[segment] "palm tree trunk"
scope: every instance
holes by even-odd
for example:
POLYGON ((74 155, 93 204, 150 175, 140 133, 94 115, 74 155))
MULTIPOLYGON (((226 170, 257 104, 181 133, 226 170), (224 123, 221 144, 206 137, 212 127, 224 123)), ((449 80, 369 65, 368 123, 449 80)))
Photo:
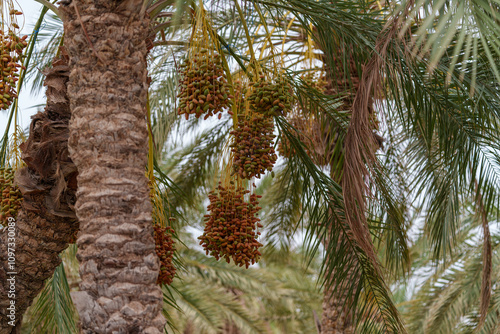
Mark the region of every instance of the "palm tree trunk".
POLYGON ((73 0, 70 6, 62 8, 65 36, 65 45, 69 53, 71 70, 68 91, 72 113, 69 143, 70 153, 79 171, 77 199, 75 207, 80 226, 77 257, 80 262, 81 290, 75 301, 80 317, 83 333, 162 333, 165 322, 162 312, 162 291, 156 284, 159 269, 159 261, 155 252, 148 182, 145 173, 148 152, 146 115, 147 89, 146 39, 149 29, 149 20, 141 9, 143 0, 73 0))
POLYGON ((339 293, 334 293, 332 287, 324 290, 324 297, 322 307, 323 308, 321 326, 321 334, 354 334, 354 325, 352 315, 344 304, 347 298, 345 289, 339 293))
POLYGON ((236 325, 230 321, 226 321, 226 323, 225 323, 222 331, 221 334, 241 334, 241 333, 236 325))
MULTIPOLYGON (((349 302, 348 297, 348 289, 339 286, 335 291, 334 286, 339 283, 334 281, 337 276, 336 272, 334 269, 329 278, 324 281, 326 281, 323 296, 321 327, 320 334, 353 334, 355 329, 352 314, 349 310, 348 306, 349 302)), ((348 271, 347 274, 346 283, 353 279, 357 279, 353 276, 353 271, 348 271)), ((328 239, 323 242, 325 249, 329 248, 329 241, 328 239)), ((343 238, 342 234, 339 239, 340 240, 344 239, 343 238)), ((350 261, 356 261, 353 257, 350 261)))
POLYGON ((343 296, 338 296, 332 297, 332 292, 329 288, 325 293, 323 304, 323 313, 321 325, 321 334, 350 334, 354 333, 354 328, 352 322, 348 313, 343 310, 342 304, 343 296))
POLYGON ((66 96, 66 85, 70 71, 64 58, 53 63, 53 68, 46 72, 45 86, 47 86, 47 104, 44 112, 33 116, 28 140, 21 145, 23 159, 28 166, 17 171, 15 179, 23 196, 23 203, 11 231, 4 229, 0 232, 0 252, 2 259, 0 266, 0 334, 19 333, 23 314, 43 287, 44 281, 52 275, 55 269, 61 262, 59 255, 68 245, 78 228, 78 223, 73 209, 76 189, 76 168, 69 157, 67 142, 69 133, 68 124, 70 116, 69 103, 66 96), (7 261, 8 251, 14 249, 15 264, 12 268, 7 261), (14 232, 14 237, 10 239, 9 232, 14 232), (11 293, 14 287, 15 300, 11 293), (15 302, 13 310, 11 300, 15 302))
MULTIPOLYGON (((355 326, 352 312, 349 311, 348 290, 338 286, 335 292, 333 288, 337 284, 334 280, 337 275, 334 269, 330 276, 325 279, 326 282, 331 282, 333 286, 329 288, 324 288, 323 297, 321 325, 321 334, 351 334, 355 332, 355 326)), ((354 60, 351 59, 346 65, 352 85, 344 74, 345 70, 341 59, 336 59, 334 55, 330 55, 332 63, 336 63, 336 67, 332 70, 328 65, 326 69, 327 74, 326 78, 328 84, 325 88, 325 94, 330 95, 335 95, 340 93, 343 97, 343 105, 338 108, 351 112, 355 93, 358 90, 360 78, 354 60)), ((331 156, 327 147, 323 161, 330 161, 330 176, 339 184, 341 184, 340 171, 335 170, 338 162, 338 157, 331 156)), ((331 137, 335 135, 336 128, 334 124, 329 124, 325 129, 323 142, 328 143, 332 142, 331 137)), ((356 278, 352 270, 347 273, 346 283, 356 278)), ((330 240, 327 239, 323 241, 325 249, 329 249, 330 240)), ((338 240, 343 240, 345 237, 342 232, 338 240)), ((356 259, 353 257, 348 260, 354 264, 356 259)))

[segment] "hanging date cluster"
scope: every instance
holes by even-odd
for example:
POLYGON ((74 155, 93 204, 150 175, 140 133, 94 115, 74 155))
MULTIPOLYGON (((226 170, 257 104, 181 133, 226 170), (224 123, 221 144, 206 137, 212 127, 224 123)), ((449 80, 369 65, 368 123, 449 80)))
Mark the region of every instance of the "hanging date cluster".
POLYGON ((245 116, 240 116, 238 120, 238 128, 230 132, 234 137, 234 143, 230 145, 231 151, 234 155, 233 166, 233 174, 238 173, 241 178, 251 179, 253 177, 260 178, 260 175, 265 173, 266 170, 271 171, 277 158, 273 145, 274 133, 274 122, 272 117, 267 117, 260 114, 252 114, 245 116))
MULTIPOLYGON (((184 114, 187 120, 190 114, 194 114, 198 118, 204 113, 204 120, 213 115, 219 114, 219 119, 221 118, 223 110, 229 107, 233 97, 230 92, 230 85, 227 83, 220 55, 216 53, 211 54, 208 49, 204 48, 187 59, 181 66, 180 91, 178 95, 179 101, 178 115, 184 114)), ((230 115, 233 112, 229 111, 230 115)))
POLYGON ((274 131, 274 121, 273 116, 286 115, 291 106, 291 90, 288 85, 284 80, 278 80, 275 84, 266 82, 265 77, 261 76, 259 81, 253 85, 253 92, 248 96, 250 111, 248 114, 238 118, 237 128, 230 133, 234 136, 234 143, 230 146, 234 157, 233 164, 233 174, 238 173, 241 178, 251 179, 253 176, 258 178, 267 171, 271 171, 277 159, 274 147, 273 139, 275 138, 274 131))
MULTIPOLYGON (((24 68, 20 63, 22 59, 22 54, 24 49, 28 44, 26 40, 27 36, 19 37, 12 31, 6 32, 0 30, 0 68, 1 74, 0 79, 0 110, 7 109, 12 104, 13 100, 18 97, 15 87, 19 74, 19 68, 24 68)), ((15 12, 17 13, 22 14, 21 12, 15 12)))
POLYGON ((257 237, 261 234, 255 230, 263 226, 259 223, 260 219, 256 217, 257 212, 261 209, 258 205, 258 201, 259 195, 251 194, 249 197, 249 203, 245 201, 244 197, 249 191, 231 184, 226 188, 219 183, 218 187, 209 194, 210 203, 208 207, 209 214, 204 216, 206 223, 203 235, 199 237, 200 243, 203 247, 208 255, 209 253, 217 259, 223 258, 229 263, 231 258, 236 265, 248 267, 258 261, 261 255, 257 249, 263 245, 257 241, 257 237))
POLYGON ((262 74, 259 81, 253 85, 254 89, 252 93, 249 97, 251 109, 256 112, 265 116, 276 116, 280 115, 285 116, 291 107, 292 91, 285 79, 279 79, 274 83, 268 83, 262 74))
POLYGON ((157 280, 157 284, 163 284, 170 285, 172 282, 175 275, 176 269, 173 264, 173 258, 175 250, 174 242, 172 238, 174 231, 170 226, 162 227, 158 225, 154 225, 154 230, 155 248, 157 255, 160 260, 160 272, 157 280))
POLYGON ((13 169, 9 168, 0 168, 0 199, 1 203, 0 218, 0 225, 6 226, 9 217, 16 218, 22 202, 22 196, 18 188, 14 184, 14 173, 13 169))

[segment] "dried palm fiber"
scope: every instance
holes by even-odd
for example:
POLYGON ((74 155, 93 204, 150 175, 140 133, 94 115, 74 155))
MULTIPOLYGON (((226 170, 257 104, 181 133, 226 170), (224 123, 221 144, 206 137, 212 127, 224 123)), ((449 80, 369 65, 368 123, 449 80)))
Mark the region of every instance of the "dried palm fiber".
POLYGON ((193 113, 197 118, 204 114, 204 119, 217 114, 220 120, 223 110, 227 109, 230 114, 233 114, 230 109, 231 100, 234 96, 231 93, 231 87, 227 82, 222 60, 222 56, 217 52, 218 48, 218 42, 211 30, 211 25, 201 4, 196 15, 191 37, 188 54, 180 67, 180 81, 179 83, 180 91, 178 95, 179 100, 178 115, 184 114, 186 119, 193 113))
MULTIPOLYGON (((353 244, 364 252, 369 262, 382 278, 379 265, 365 215, 366 201, 370 191, 368 184, 371 168, 377 163, 375 152, 381 147, 383 139, 374 132, 379 127, 374 110, 374 99, 380 97, 386 65, 385 60, 388 45, 396 38, 396 34, 401 28, 398 17, 394 17, 387 25, 382 34, 378 37, 376 47, 370 60, 360 69, 356 68, 352 56, 353 52, 348 49, 340 50, 339 54, 344 54, 349 65, 347 73, 342 72, 341 61, 337 61, 337 69, 327 69, 331 94, 341 93, 344 97, 344 105, 346 109, 351 111, 350 121, 344 141, 345 154, 343 163, 341 167, 343 172, 339 182, 343 190, 346 217, 346 221, 353 244), (339 75, 335 70, 342 74, 347 75, 339 75)), ((355 324, 357 320, 347 306, 351 302, 341 295, 344 289, 340 288, 326 292, 324 301, 324 320, 322 325, 328 326, 332 324, 347 325, 354 333, 355 324), (332 307, 336 299, 342 301, 343 307, 337 303, 337 308, 332 307), (344 319, 338 317, 340 309, 344 319), (325 310, 334 310, 334 312, 325 312, 325 310)), ((380 322, 386 315, 382 313, 370 311, 358 316, 371 319, 375 322, 380 322)), ((347 279, 356 279, 356 274, 348 272, 347 279)), ((404 328, 398 323, 397 332, 405 333, 404 328)), ((327 279, 335 280, 335 274, 327 279)), ((337 333, 334 331, 325 331, 325 333, 337 333)), ((406 6, 411 6, 411 0, 406 6)), ((390 312, 397 312, 394 308, 390 312)))
MULTIPOLYGON (((325 116, 321 114, 317 108, 310 109, 310 106, 314 104, 310 96, 302 96, 302 100, 297 100, 287 118, 289 123, 297 132, 298 138, 305 146, 304 148, 306 152, 317 165, 326 166, 335 158, 339 159, 338 141, 339 137, 338 133, 339 129, 330 129, 332 126, 325 116), (325 133, 333 133, 333 136, 325 136, 325 133)), ((327 89, 328 84, 321 54, 314 41, 311 34, 308 34, 304 42, 305 48, 301 65, 303 73, 300 76, 304 88, 308 90, 314 89, 321 94, 325 94, 327 89)), ((291 145, 286 135, 281 135, 278 150, 281 155, 287 158, 297 155, 294 148, 291 145)), ((310 27, 313 30, 312 24, 310 27)))
POLYGON ((8 218, 16 218, 22 202, 22 197, 21 193, 18 188, 14 183, 14 170, 11 168, 7 168, 1 167, 0 170, 0 225, 7 226, 8 218))
POLYGON ((274 148, 273 140, 276 136, 274 134, 274 116, 282 115, 286 115, 289 111, 291 107, 292 91, 290 86, 283 77, 278 77, 274 83, 263 75, 259 75, 259 81, 248 87, 247 96, 244 110, 238 113, 238 119, 236 127, 231 133, 234 137, 234 141, 231 145, 231 151, 233 154, 233 174, 236 173, 242 178, 250 179, 254 177, 258 178, 267 171, 271 171, 277 158, 274 148))
POLYGON ((220 181, 216 188, 210 192, 209 197, 210 203, 208 207, 209 214, 205 215, 205 226, 203 235, 199 237, 200 243, 207 253, 213 256, 218 260, 223 258, 229 263, 231 259, 239 266, 244 266, 248 268, 250 264, 257 263, 262 254, 257 249, 263 245, 256 240, 261 233, 255 230, 264 226, 257 222, 261 221, 257 216, 258 211, 262 208, 258 206, 258 199, 262 196, 254 194, 250 194, 247 201, 244 196, 251 192, 238 185, 233 181, 230 181, 228 185, 223 185, 220 181))
POLYGON ((172 282, 176 272, 176 269, 173 263, 175 248, 174 241, 172 237, 175 233, 174 229, 167 225, 174 222, 176 218, 172 216, 170 212, 165 212, 165 208, 158 184, 152 172, 149 176, 150 178, 149 185, 151 190, 150 195, 153 206, 153 210, 152 214, 153 222, 155 246, 155 251, 160 261, 159 276, 158 274, 157 284, 163 284, 170 285, 172 282))
MULTIPOLYGON (((296 101, 291 111, 287 116, 287 120, 297 131, 298 139, 305 144, 305 151, 313 160, 317 164, 323 166, 328 163, 325 152, 332 149, 331 144, 324 141, 325 138, 321 134, 325 132, 324 125, 317 113, 308 109, 309 102, 309 98, 305 98, 301 101, 296 101)), ((316 68, 301 75, 301 79, 307 87, 315 89, 320 93, 324 93, 326 84, 325 74, 323 68, 316 68)), ((296 151, 290 144, 287 136, 282 135, 278 144, 278 152, 284 157, 289 158, 296 155, 296 151)))
MULTIPOLYGON (((45 81, 47 101, 44 113, 40 112, 33 116, 28 140, 21 145, 22 157, 27 166, 15 172, 15 181, 23 196, 22 206, 18 213, 15 226, 16 234, 16 307, 18 315, 22 315, 34 298, 41 290, 46 279, 50 277, 61 261, 59 253, 65 249, 78 228, 78 223, 74 212, 75 194, 77 186, 76 179, 77 171, 69 156, 67 148, 68 132, 68 124, 70 113, 66 90, 69 70, 66 59, 60 59, 53 62, 53 67, 45 71, 45 81)), ((3 262, 0 266, 0 334, 14 334, 20 327, 21 316, 17 317, 16 327, 9 326, 5 311, 9 303, 6 284, 7 272, 13 271, 3 262)), ((0 254, 7 254, 8 234, 0 231, 0 254)))
POLYGON ((9 12, 11 18, 9 26, 4 29, 0 29, 0 110, 7 109, 12 103, 15 98, 17 98, 17 94, 15 86, 19 76, 18 72, 23 66, 20 64, 23 58, 22 52, 27 45, 26 37, 28 36, 19 37, 14 30, 20 28, 15 22, 14 16, 23 15, 23 13, 12 8, 9 12))

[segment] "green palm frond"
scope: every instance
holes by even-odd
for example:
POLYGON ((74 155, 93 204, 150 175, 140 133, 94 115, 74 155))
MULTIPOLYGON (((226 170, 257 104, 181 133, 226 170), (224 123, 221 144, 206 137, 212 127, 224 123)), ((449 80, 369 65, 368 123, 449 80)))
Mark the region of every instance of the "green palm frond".
POLYGON ((196 328, 199 328, 200 333, 217 333, 223 325, 223 320, 220 316, 217 309, 207 302, 207 295, 211 293, 213 289, 210 287, 204 286, 201 294, 197 291, 190 289, 189 286, 183 290, 181 285, 180 295, 176 297, 176 303, 184 314, 184 316, 190 320, 196 328))
POLYGON ((270 188, 265 192, 262 201, 263 210, 261 215, 266 231, 265 236, 267 244, 279 244, 283 246, 289 245, 292 241, 292 239, 299 226, 302 216, 301 207, 302 209, 302 183, 300 179, 292 178, 291 169, 286 165, 279 169, 275 168, 275 178, 271 184, 270 188))
POLYGON ((27 66, 27 78, 31 83, 31 94, 37 94, 42 90, 45 77, 42 71, 51 66, 53 59, 55 59, 60 52, 59 49, 63 42, 63 27, 62 22, 59 17, 51 13, 44 17, 43 23, 37 28, 35 27, 37 38, 35 44, 35 48, 36 48, 29 66, 27 66))
POLYGON ((168 140, 171 136, 177 124, 178 118, 176 110, 176 91, 178 79, 177 75, 174 73, 169 74, 164 77, 161 82, 152 84, 154 85, 149 96, 149 101, 150 107, 153 112, 151 117, 154 148, 154 155, 157 160, 162 161, 163 152, 168 140))
MULTIPOLYGON (((243 333, 270 333, 270 328, 283 325, 287 323, 294 324, 300 328, 307 328, 313 325, 311 311, 308 316, 301 312, 319 308, 319 299, 315 298, 318 292, 312 275, 306 276, 300 264, 296 264, 297 270, 284 266, 282 262, 267 262, 263 259, 264 268, 253 267, 245 269, 207 257, 195 249, 184 248, 180 251, 185 261, 185 270, 181 272, 169 289, 173 289, 172 294, 179 309, 175 311, 172 307, 167 308, 170 315, 174 318, 179 329, 189 326, 196 332, 205 333, 220 332, 221 328, 229 323, 235 326, 243 333)), ((288 253, 287 262, 294 261, 295 253, 288 253)), ((296 328, 290 327, 289 333, 303 333, 296 328)), ((166 291, 164 286, 164 295, 166 291)))
POLYGON ((369 259, 364 251, 358 247, 355 241, 350 234, 350 228, 345 222, 342 198, 340 187, 318 169, 306 154, 302 145, 293 135, 293 131, 284 119, 276 118, 280 131, 286 136, 297 153, 297 157, 291 171, 303 176, 303 210, 308 213, 308 226, 306 240, 310 250, 309 255, 315 254, 319 248, 321 240, 329 240, 327 249, 325 250, 328 255, 322 269, 322 282, 327 277, 336 277, 335 282, 326 282, 326 287, 333 286, 334 291, 340 289, 347 290, 347 305, 356 315, 355 319, 360 326, 359 331, 367 333, 374 330, 398 333, 404 332, 404 328, 398 312, 391 299, 390 292, 384 283, 384 279, 369 259), (375 317, 377 322, 361 322, 365 318, 375 317))
MULTIPOLYGON (((230 129, 227 124, 218 124, 196 136, 193 142, 186 147, 181 148, 180 152, 170 160, 169 165, 163 167, 164 174, 172 174, 172 179, 176 185, 184 195, 184 199, 187 200, 189 205, 194 206, 201 202, 200 195, 206 194, 203 188, 204 185, 208 189, 213 187, 215 178, 210 176, 217 167, 216 162, 225 143, 230 129), (189 159, 185 158, 189 155, 189 159)), ((171 202, 174 207, 179 206, 182 199, 171 196, 171 202)))
MULTIPOLYGON (((462 251, 444 268, 427 267, 436 272, 425 280, 421 287, 408 303, 405 312, 408 322, 408 326, 412 333, 470 333, 474 332, 483 333, 491 333, 494 329, 499 320, 497 311, 499 306, 498 301, 498 291, 494 289, 485 323, 482 328, 478 328, 481 286, 482 247, 478 241, 476 232, 472 231, 472 233, 468 233, 467 243, 462 247, 462 251)), ((499 244, 498 235, 493 235, 493 269, 500 264, 497 252, 499 244)), ((492 279, 494 287, 498 283, 499 277, 495 270, 492 279)))
MULTIPOLYGON (((429 68, 434 69, 444 57, 452 60, 447 69, 449 73, 453 72, 456 66, 461 67, 461 71, 469 71, 476 72, 480 58, 484 56, 495 76, 497 81, 500 81, 500 74, 497 60, 500 55, 500 4, 496 1, 475 0, 463 1, 444 1, 430 2, 421 0, 415 2, 411 11, 406 19, 406 29, 412 29, 415 34, 413 44, 414 52, 424 55, 430 59, 429 68), (480 56, 479 48, 483 48, 484 54, 480 56)), ((474 79, 477 73, 472 73, 474 79)), ((470 89, 474 90, 474 84, 470 89)))
MULTIPOLYGON (((412 76, 412 94, 397 95, 409 109, 407 113, 398 112, 404 123, 406 135, 409 141, 406 152, 410 163, 409 168, 417 177, 413 179, 415 192, 429 194, 423 200, 427 210, 428 232, 433 242, 436 256, 442 256, 451 250, 459 216, 460 203, 474 192, 473 181, 476 177, 480 185, 479 191, 485 194, 486 211, 490 212, 499 202, 498 190, 500 171, 499 166, 492 152, 498 149, 495 132, 495 127, 498 122, 496 118, 500 107, 498 97, 488 91, 486 82, 475 86, 484 93, 469 100, 467 81, 460 82, 457 74, 451 77, 453 90, 447 88, 444 83, 445 72, 436 71, 423 81, 418 81, 412 76), (435 87, 432 91, 430 83, 435 87)), ((467 74, 464 79, 471 79, 467 74)))
POLYGON ((31 333, 49 334, 50 333, 77 333, 77 328, 76 324, 78 318, 77 313, 72 301, 63 263, 61 263, 56 269, 52 277, 46 281, 44 289, 40 293, 34 301, 27 314, 28 321, 25 320, 25 324, 29 327, 24 329, 31 333))
POLYGON ((227 289, 232 289, 236 288, 247 295, 262 296, 266 296, 266 298, 278 298, 275 290, 277 287, 276 282, 272 282, 264 273, 253 270, 247 270, 233 265, 229 265, 224 262, 219 262, 205 256, 197 251, 187 249, 182 253, 184 258, 187 275, 195 276, 202 280, 206 284, 216 284, 227 289))

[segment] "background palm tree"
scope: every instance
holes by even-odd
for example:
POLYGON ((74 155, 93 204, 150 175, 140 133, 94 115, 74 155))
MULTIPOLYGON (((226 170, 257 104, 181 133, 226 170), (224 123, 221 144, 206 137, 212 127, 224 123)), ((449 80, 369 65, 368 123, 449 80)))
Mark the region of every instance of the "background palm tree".
POLYGON ((70 116, 69 103, 66 97, 66 84, 68 80, 68 72, 67 59, 63 58, 54 61, 52 69, 46 70, 47 104, 43 113, 39 112, 33 117, 29 138, 22 145, 22 157, 27 165, 17 171, 15 181, 23 197, 22 207, 17 216, 14 227, 14 238, 4 229, 1 234, 0 249, 7 254, 15 254, 15 266, 3 261, 0 275, 5 281, 9 278, 15 281, 16 311, 19 316, 14 319, 7 317, 7 308, 10 304, 10 289, 5 285, 0 286, 0 294, 3 305, 0 321, 0 333, 12 333, 19 325, 23 314, 44 285, 44 281, 49 278, 61 262, 58 254, 68 246, 78 229, 78 225, 73 209, 76 187, 76 168, 69 157, 67 143, 69 131, 68 124, 70 116), (12 272, 20 272, 13 276, 12 272))

